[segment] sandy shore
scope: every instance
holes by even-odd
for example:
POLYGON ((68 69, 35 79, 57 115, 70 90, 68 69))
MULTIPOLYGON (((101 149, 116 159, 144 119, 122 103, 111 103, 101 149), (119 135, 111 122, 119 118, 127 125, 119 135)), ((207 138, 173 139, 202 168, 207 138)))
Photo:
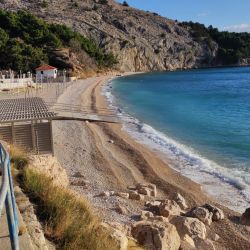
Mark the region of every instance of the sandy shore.
MULTIPOLYGON (((121 124, 94 123, 89 123, 77 121, 56 121, 53 125, 55 148, 55 155, 66 170, 72 184, 71 188, 88 197, 94 208, 100 215, 104 221, 126 224, 132 223, 143 208, 144 202, 140 202, 128 200, 113 196, 104 199, 97 196, 103 191, 127 191, 127 186, 143 182, 156 184, 158 191, 158 198, 161 199, 171 198, 176 191, 184 196, 188 203, 189 207, 206 203, 217 203, 211 198, 206 195, 198 184, 185 177, 170 167, 162 160, 160 156, 142 144, 138 143, 122 130, 121 124), (87 185, 85 186, 74 185, 75 175, 76 172, 80 172, 87 185), (115 210, 116 204, 120 204, 128 209, 128 215, 120 215, 115 210), (113 144, 108 141, 114 140, 113 144)), ((110 76, 102 76, 79 81, 68 87, 64 93, 59 97, 58 102, 63 103, 68 103, 91 107, 96 112, 102 108, 107 107, 107 103, 104 96, 101 94, 103 85, 107 82, 110 76)), ((246 227, 239 225, 239 215, 227 208, 216 204, 223 209, 226 215, 226 219, 220 222, 212 224, 211 229, 215 231, 221 238, 216 244, 217 249, 250 249, 250 230, 246 227)))

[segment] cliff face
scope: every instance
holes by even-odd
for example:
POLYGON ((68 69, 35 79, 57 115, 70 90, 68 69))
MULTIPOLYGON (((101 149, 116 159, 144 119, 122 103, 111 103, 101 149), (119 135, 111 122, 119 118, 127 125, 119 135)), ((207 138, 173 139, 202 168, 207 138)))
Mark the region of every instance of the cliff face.
POLYGON ((10 10, 27 9, 36 15, 50 22, 62 23, 72 27, 73 29, 94 40, 105 51, 112 51, 117 57, 120 63, 116 66, 118 70, 127 71, 144 71, 169 70, 207 66, 211 65, 216 55, 218 48, 217 43, 208 44, 201 39, 197 41, 191 36, 191 32, 186 28, 182 27, 175 21, 161 17, 155 13, 150 13, 127 7, 122 6, 111 0, 106 4, 94 3, 98 1, 91 0, 81 1, 77 0, 69 1, 64 0, 60 1, 54 0, 49 1, 19 0, 3 0, 0 4, 0 8, 10 10))

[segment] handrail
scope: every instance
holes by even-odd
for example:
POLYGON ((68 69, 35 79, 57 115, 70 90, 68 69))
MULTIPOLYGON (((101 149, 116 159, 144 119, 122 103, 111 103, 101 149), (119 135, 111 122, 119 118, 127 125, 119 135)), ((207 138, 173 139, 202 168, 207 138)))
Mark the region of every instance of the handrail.
POLYGON ((10 159, 8 152, 7 152, 4 147, 0 142, 0 168, 2 172, 2 183, 0 189, 0 217, 5 204, 7 218, 10 237, 11 245, 12 250, 19 250, 18 228, 18 219, 17 215, 16 202, 15 200, 13 184, 11 172, 10 159))

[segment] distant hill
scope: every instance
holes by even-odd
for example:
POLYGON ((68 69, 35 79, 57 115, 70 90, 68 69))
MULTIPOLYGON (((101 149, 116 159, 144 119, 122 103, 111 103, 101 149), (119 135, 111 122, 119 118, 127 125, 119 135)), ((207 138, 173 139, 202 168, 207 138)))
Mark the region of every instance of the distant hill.
MULTIPOLYGON (((248 64, 249 60, 249 44, 250 36, 248 33, 238 34, 225 32, 221 32, 211 27, 207 28, 201 24, 187 23, 182 23, 162 17, 155 13, 147 12, 139 10, 119 4, 112 0, 70 0, 52 1, 44 0, 31 1, 23 0, 1 0, 0 7, 6 10, 16 11, 22 9, 26 9, 30 11, 35 15, 51 23, 64 24, 86 37, 95 44, 98 49, 109 57, 106 59, 112 61, 105 66, 111 66, 123 71, 144 71, 169 70, 234 64, 232 65, 248 64), (114 63, 117 58, 117 64, 114 63)), ((61 53, 65 55, 66 52, 57 52, 55 58, 62 58, 61 53)), ((99 56, 88 55, 98 63, 99 56)), ((88 61, 78 66, 84 68, 88 65, 88 61)))

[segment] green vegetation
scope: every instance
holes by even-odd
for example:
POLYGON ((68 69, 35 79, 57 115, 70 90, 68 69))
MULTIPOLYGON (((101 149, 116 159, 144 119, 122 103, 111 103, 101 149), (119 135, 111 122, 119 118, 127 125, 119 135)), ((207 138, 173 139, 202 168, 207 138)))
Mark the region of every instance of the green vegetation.
POLYGON ((126 7, 129 7, 129 3, 128 5, 127 1, 123 1, 122 5, 126 7))
POLYGON ((186 27, 191 27, 192 36, 198 40, 196 41, 203 41, 207 42, 208 46, 212 47, 212 41, 214 41, 218 44, 219 48, 216 63, 220 63, 225 65, 236 64, 238 63, 240 59, 246 58, 250 58, 250 33, 234 33, 225 31, 221 32, 216 28, 211 27, 213 26, 205 27, 203 24, 190 22, 183 22, 182 25, 186 27))
POLYGON ((112 67, 117 61, 113 54, 109 53, 105 54, 94 42, 69 28, 64 25, 54 24, 49 24, 26 11, 20 11, 13 13, 0 10, 0 65, 2 69, 7 69, 11 68, 14 70, 31 71, 42 63, 49 63, 50 52, 57 48, 70 47, 71 40, 76 40, 80 43, 82 50, 85 50, 91 57, 95 58, 96 62, 99 67, 112 67))

